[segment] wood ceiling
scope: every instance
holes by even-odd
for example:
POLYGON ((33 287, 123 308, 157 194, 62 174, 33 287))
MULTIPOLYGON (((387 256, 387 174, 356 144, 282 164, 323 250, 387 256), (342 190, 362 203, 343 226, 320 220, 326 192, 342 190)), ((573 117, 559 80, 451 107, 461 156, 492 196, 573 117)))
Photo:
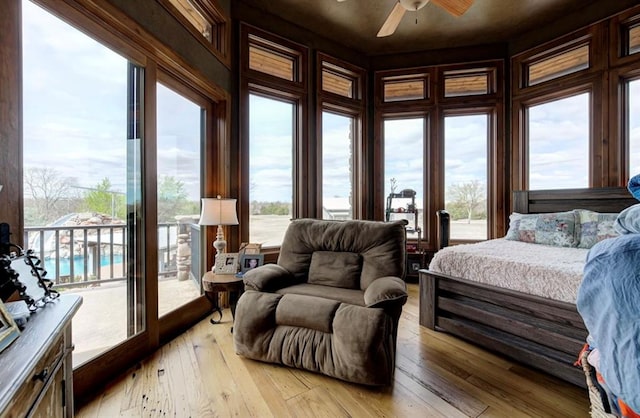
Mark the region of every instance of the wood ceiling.
POLYGON ((376 35, 397 0, 348 0, 341 2, 334 0, 241 0, 244 4, 278 16, 341 44, 369 55, 418 51, 506 42, 538 27, 545 26, 569 14, 582 10, 595 3, 607 2, 612 0, 477 0, 462 17, 455 17, 434 4, 428 4, 418 12, 407 12, 393 36, 378 39, 376 35))

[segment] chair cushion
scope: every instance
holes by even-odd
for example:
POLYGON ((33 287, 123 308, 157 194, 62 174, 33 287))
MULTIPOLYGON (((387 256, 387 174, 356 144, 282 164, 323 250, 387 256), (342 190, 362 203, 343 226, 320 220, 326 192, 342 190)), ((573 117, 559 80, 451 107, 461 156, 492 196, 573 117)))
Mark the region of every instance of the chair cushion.
POLYGON ((276 291, 279 294, 293 294, 314 296, 360 306, 365 306, 364 297, 364 292, 358 289, 349 289, 304 283, 283 288, 276 291))
POLYGON ((316 251, 312 254, 309 272, 308 283, 313 284, 329 286, 352 289, 359 289, 362 260, 360 254, 349 252, 323 251, 316 251))
POLYGON ((327 333, 332 333, 332 324, 335 313, 341 302, 327 299, 303 295, 287 294, 282 297, 276 309, 276 324, 311 329, 327 333), (312 311, 313 315, 308 314, 312 311))

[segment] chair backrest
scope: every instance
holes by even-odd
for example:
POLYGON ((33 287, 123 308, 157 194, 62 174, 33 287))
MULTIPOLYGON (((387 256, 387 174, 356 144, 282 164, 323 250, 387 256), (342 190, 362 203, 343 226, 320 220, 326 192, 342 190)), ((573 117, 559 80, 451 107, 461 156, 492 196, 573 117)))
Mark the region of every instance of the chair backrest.
POLYGON ((366 289, 375 279, 386 276, 393 276, 404 278, 405 270, 406 240, 405 220, 386 222, 353 220, 347 221, 336 221, 312 219, 299 219, 291 221, 284 238, 277 263, 292 273, 300 280, 339 287, 366 289))

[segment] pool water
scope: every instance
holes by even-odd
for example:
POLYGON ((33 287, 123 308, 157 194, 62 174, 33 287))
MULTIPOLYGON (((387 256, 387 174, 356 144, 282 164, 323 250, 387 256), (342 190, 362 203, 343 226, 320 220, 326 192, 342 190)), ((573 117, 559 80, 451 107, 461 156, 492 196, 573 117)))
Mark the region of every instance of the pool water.
MULTIPOLYGON (((71 259, 67 258, 59 258, 59 267, 60 271, 56 273, 59 276, 65 276, 70 274, 71 259)), ((82 256, 74 256, 73 261, 74 271, 74 275, 84 275, 84 262, 85 258, 82 256)), ((44 267, 49 275, 56 275, 55 263, 55 259, 47 258, 44 261, 44 267)), ((107 255, 101 256, 100 265, 105 267, 111 263, 111 257, 107 255)), ((88 257, 87 267, 89 276, 96 273, 93 270, 93 260, 91 256, 88 257)), ((116 264, 122 263, 122 255, 117 255, 113 254, 113 263, 116 264)))

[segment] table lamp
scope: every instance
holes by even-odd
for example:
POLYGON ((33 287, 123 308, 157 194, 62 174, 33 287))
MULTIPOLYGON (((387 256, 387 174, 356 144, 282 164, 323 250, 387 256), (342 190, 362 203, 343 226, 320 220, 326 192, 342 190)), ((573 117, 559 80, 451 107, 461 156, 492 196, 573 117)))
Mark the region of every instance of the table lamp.
POLYGON ((236 209, 236 199, 223 199, 219 194, 216 198, 202 198, 202 208, 199 225, 218 225, 216 239, 213 243, 213 246, 216 250, 216 256, 225 252, 226 242, 223 231, 222 225, 239 225, 236 209))

